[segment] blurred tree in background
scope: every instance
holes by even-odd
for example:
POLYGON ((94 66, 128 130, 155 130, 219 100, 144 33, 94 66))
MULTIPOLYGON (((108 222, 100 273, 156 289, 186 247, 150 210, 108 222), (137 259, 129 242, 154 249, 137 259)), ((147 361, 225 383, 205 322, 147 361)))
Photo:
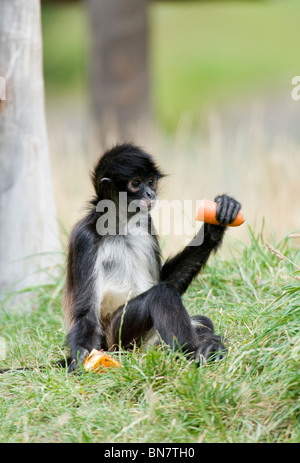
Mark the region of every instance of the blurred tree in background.
POLYGON ((91 28, 91 53, 90 57, 92 106, 94 116, 105 138, 106 131, 114 127, 121 138, 125 138, 135 133, 136 125, 145 124, 149 118, 150 104, 148 57, 148 0, 86 0, 91 28))
POLYGON ((66 95, 71 88, 79 88, 81 81, 81 92, 88 90, 97 125, 101 124, 103 119, 115 112, 114 119, 122 121, 121 127, 136 125, 136 114, 139 113, 138 123, 150 108, 155 119, 166 127, 174 129, 182 112, 188 111, 197 115, 210 104, 232 100, 251 91, 271 91, 286 82, 297 68, 297 54, 293 48, 300 38, 297 15, 300 11, 300 5, 297 0, 243 1, 170 1, 83 0, 64 2, 66 1, 43 1, 44 7, 43 21, 45 56, 45 72, 47 89, 60 87, 66 95))
POLYGON ((60 246, 54 199, 45 117, 44 98, 44 85, 42 67, 42 47, 40 5, 40 0, 27 0, 23 3, 16 0, 2 0, 0 19, 0 73, 5 79, 7 101, 1 102, 0 131, 0 193, 1 197, 0 208, 0 299, 9 291, 15 291, 50 281, 49 275, 41 271, 53 263, 49 252, 60 250, 60 246))

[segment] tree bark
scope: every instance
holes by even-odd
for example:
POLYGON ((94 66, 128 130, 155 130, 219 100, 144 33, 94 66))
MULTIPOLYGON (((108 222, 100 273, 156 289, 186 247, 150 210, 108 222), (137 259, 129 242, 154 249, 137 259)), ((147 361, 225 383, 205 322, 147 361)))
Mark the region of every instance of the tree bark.
POLYGON ((96 127, 104 138, 108 132, 115 130, 119 135, 120 139, 132 139, 142 125, 149 123, 150 113, 148 50, 148 0, 86 0, 91 27, 91 94, 92 108, 96 127))
POLYGON ((55 207, 47 138, 44 101, 44 85, 42 67, 42 40, 41 33, 40 0, 1 0, 0 27, 0 72, 5 82, 5 102, 1 101, 0 125, 0 300, 6 292, 19 290, 29 286, 34 286, 49 281, 49 275, 39 270, 54 264, 52 252, 61 250, 55 207))

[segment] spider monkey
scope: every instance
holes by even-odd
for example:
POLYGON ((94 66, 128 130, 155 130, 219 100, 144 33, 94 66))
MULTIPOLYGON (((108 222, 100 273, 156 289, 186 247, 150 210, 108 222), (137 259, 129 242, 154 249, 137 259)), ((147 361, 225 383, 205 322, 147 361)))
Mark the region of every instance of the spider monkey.
POLYGON ((197 246, 187 246, 179 253, 162 264, 160 249, 149 212, 157 198, 157 185, 164 175, 149 154, 133 144, 121 144, 104 153, 95 166, 91 178, 96 193, 90 202, 87 215, 76 224, 70 236, 67 263, 67 275, 65 287, 63 308, 71 357, 69 371, 75 370, 93 348, 111 351, 119 347, 130 349, 133 345, 165 343, 175 350, 180 350, 197 362, 206 361, 213 357, 221 359, 226 350, 220 336, 215 335, 212 321, 204 316, 190 317, 182 302, 181 296, 187 289, 192 280, 205 265, 211 253, 216 251, 220 245, 227 225, 235 219, 241 207, 240 203, 226 195, 216 196, 218 225, 204 224, 204 242, 197 246), (127 226, 134 216, 129 207, 137 202, 144 205, 144 211, 139 216, 139 228, 142 233, 135 233, 127 226), (121 207, 121 193, 126 194, 126 207, 121 207), (114 206, 113 213, 108 211, 109 200, 114 206), (115 232, 107 225, 110 220, 115 232))

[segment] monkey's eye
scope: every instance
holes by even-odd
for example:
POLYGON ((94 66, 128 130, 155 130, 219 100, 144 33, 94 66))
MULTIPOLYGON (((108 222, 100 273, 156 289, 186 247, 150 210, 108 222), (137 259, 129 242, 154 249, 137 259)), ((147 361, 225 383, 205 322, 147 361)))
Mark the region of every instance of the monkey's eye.
POLYGON ((156 179, 154 177, 150 177, 147 182, 150 188, 155 189, 156 187, 156 179))
POLYGON ((130 181, 129 181, 128 185, 128 189, 132 192, 134 193, 138 191, 139 190, 141 186, 141 182, 139 180, 135 179, 130 181))

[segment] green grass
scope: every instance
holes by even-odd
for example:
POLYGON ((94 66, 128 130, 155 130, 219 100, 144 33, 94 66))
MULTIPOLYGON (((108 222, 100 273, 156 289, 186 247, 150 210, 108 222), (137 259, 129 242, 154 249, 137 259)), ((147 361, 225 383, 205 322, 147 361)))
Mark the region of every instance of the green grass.
POLYGON ((123 366, 120 370, 112 370, 103 375, 91 374, 80 376, 68 375, 64 369, 55 368, 51 363, 64 355, 64 333, 61 310, 61 293, 62 279, 51 287, 39 288, 33 301, 35 308, 32 313, 20 314, 0 312, 1 336, 6 342, 7 352, 6 359, 1 362, 1 367, 27 365, 35 367, 42 363, 46 369, 9 372, 0 377, 0 442, 164 442, 169 443, 194 442, 299 442, 300 345, 299 328, 300 302, 300 285, 299 279, 300 252, 289 238, 285 238, 275 246, 292 262, 279 258, 265 246, 261 236, 255 238, 251 232, 251 244, 247 246, 233 242, 233 253, 231 259, 223 260, 216 257, 194 283, 184 298, 190 314, 201 313, 212 317, 218 332, 223 332, 228 339, 229 353, 224 361, 197 368, 183 357, 176 360, 174 355, 161 348, 144 352, 140 350, 120 354, 123 366))

